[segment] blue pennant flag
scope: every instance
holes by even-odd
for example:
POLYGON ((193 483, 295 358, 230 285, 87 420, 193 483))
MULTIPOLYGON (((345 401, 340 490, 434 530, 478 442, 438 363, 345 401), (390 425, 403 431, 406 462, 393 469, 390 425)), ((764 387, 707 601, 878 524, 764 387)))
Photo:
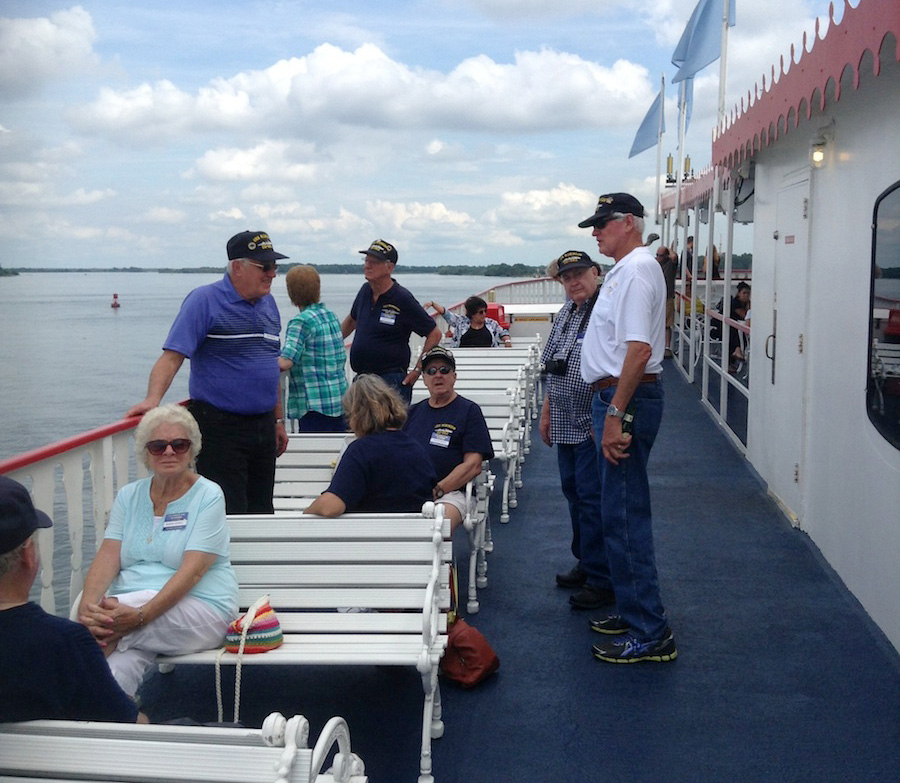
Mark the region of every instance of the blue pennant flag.
POLYGON ((660 90, 638 129, 628 157, 630 158, 656 145, 659 140, 659 135, 665 131, 665 121, 663 108, 664 102, 663 90, 660 90))
POLYGON ((693 90, 693 76, 683 80, 683 82, 680 86, 678 103, 679 115, 684 105, 685 121, 685 134, 690 122, 692 112, 693 90))
MULTIPOLYGON (((681 38, 673 53, 672 62, 679 70, 672 80, 673 83, 692 77, 721 56, 722 20, 723 0, 700 0, 693 12, 681 38)), ((728 26, 735 26, 735 0, 728 0, 728 26)))

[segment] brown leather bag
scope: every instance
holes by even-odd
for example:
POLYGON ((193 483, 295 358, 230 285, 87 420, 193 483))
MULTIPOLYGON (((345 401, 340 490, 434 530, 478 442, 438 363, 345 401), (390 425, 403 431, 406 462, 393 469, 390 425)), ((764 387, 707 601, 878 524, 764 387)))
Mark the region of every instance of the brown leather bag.
POLYGON ((465 688, 471 688, 495 672, 500 666, 499 658, 486 639, 478 630, 470 626, 463 619, 457 619, 449 631, 447 647, 441 660, 440 668, 445 677, 459 684, 465 688))

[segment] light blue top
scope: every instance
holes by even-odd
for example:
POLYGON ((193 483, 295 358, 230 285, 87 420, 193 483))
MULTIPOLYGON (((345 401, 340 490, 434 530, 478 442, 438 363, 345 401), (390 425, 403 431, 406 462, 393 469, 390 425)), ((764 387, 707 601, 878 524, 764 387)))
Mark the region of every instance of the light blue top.
POLYGON ((151 477, 127 484, 117 493, 104 538, 121 541, 121 570, 108 591, 112 595, 147 589, 160 590, 180 567, 185 551, 209 552, 218 556, 213 565, 190 591, 190 595, 205 601, 228 621, 238 616, 237 580, 229 559, 230 535, 226 517, 224 496, 218 485, 201 476, 183 496, 169 503, 162 518, 154 518, 150 489, 151 477))

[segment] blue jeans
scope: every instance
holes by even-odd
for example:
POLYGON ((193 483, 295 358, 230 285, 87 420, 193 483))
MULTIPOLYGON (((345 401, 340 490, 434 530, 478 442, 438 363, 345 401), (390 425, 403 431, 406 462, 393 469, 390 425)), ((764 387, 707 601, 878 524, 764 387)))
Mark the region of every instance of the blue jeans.
POLYGON ((626 452, 631 455, 614 466, 606 460, 601 451, 601 436, 605 424, 607 408, 615 393, 615 387, 595 392, 592 404, 592 416, 596 439, 602 497, 601 502, 602 526, 612 585, 616 598, 617 612, 630 627, 636 638, 645 641, 660 638, 668 622, 660 598, 653 542, 649 483, 647 475, 647 462, 661 422, 664 400, 663 383, 639 383, 631 402, 634 414, 632 440, 626 452))
POLYGON ((596 451, 592 438, 577 444, 557 444, 558 462, 562 491, 568 503, 572 527, 572 552, 587 575, 587 583, 602 589, 611 589, 610 577, 602 530, 601 493, 596 451))
POLYGON ((379 373, 380 377, 391 387, 397 391, 408 406, 411 404, 412 392, 412 385, 403 386, 402 381, 406 378, 407 372, 389 372, 387 373, 379 373))

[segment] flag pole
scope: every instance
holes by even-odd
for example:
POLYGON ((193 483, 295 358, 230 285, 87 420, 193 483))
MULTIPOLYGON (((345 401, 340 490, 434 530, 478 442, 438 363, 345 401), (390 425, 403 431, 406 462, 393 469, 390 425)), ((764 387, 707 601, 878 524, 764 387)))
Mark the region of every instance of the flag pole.
MULTIPOLYGON (((721 46, 719 81, 719 95, 716 130, 717 136, 724 131, 727 72, 727 53, 729 18, 730 0, 723 0, 722 17, 721 46)), ((715 165, 714 186, 713 192, 715 197, 713 206, 714 210, 724 211, 722 204, 721 183, 719 167, 715 165)))
POLYGON ((660 106, 657 141, 657 157, 656 180, 656 225, 661 225, 661 168, 662 162, 661 153, 661 149, 664 124, 665 98, 665 81, 664 74, 661 74, 660 106))
MULTIPOLYGON (((676 189, 675 210, 676 226, 682 226, 680 210, 682 177, 684 154, 684 139, 686 128, 686 89, 687 79, 681 81, 679 86, 680 90, 679 97, 679 123, 678 146, 678 159, 676 171, 676 189)), ((676 244, 678 237, 676 228, 676 244)))

